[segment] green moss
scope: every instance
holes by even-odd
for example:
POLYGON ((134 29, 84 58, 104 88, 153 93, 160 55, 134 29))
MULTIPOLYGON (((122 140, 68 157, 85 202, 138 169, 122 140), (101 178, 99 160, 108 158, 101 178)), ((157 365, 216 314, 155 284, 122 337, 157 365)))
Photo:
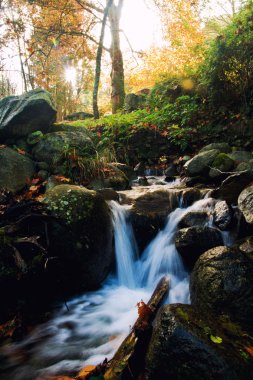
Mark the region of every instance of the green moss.
POLYGON ((46 198, 44 198, 44 201, 52 212, 64 219, 67 224, 71 224, 76 222, 76 221, 84 219, 91 215, 93 211, 95 203, 95 200, 97 196, 96 192, 88 190, 84 188, 78 186, 70 185, 60 185, 55 187, 46 194, 46 198))
POLYGON ((179 317, 184 320, 188 322, 190 319, 190 318, 186 311, 179 307, 179 308, 176 309, 176 311, 179 317))
POLYGON ((212 165, 212 167, 218 169, 222 171, 229 171, 232 167, 233 169, 234 162, 228 155, 224 153, 219 153, 221 154, 218 154, 214 161, 212 165))

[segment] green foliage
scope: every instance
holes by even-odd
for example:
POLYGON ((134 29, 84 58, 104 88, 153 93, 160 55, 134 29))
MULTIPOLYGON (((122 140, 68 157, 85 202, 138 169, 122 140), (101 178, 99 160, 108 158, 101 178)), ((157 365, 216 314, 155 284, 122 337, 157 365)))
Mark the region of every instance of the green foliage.
POLYGON ((206 59, 200 70, 200 78, 201 86, 206 97, 216 106, 225 105, 226 107, 235 109, 238 108, 248 112, 253 103, 253 2, 250 0, 233 20, 233 21, 216 39, 211 45, 207 53, 206 59))

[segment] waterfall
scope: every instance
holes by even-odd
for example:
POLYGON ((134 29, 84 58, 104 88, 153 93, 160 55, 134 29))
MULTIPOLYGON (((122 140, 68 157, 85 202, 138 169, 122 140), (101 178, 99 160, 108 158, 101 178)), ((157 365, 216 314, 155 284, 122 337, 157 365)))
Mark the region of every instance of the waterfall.
POLYGON ((133 289, 137 286, 135 273, 136 269, 136 262, 138 258, 138 251, 131 223, 128 222, 127 217, 127 209, 114 201, 110 201, 110 204, 113 217, 114 234, 115 244, 116 263, 117 269, 117 277, 119 285, 123 285, 131 289, 133 289))
POLYGON ((181 218, 188 212, 205 210, 211 217, 215 201, 209 198, 198 201, 191 206, 186 208, 179 202, 180 207, 171 212, 167 219, 164 227, 149 244, 139 258, 137 250, 133 230, 128 218, 127 206, 122 206, 115 202, 110 202, 114 228, 114 233, 117 267, 116 276, 110 276, 101 289, 80 296, 68 301, 69 311, 64 305, 57 311, 52 319, 44 324, 39 326, 23 341, 3 346, 3 355, 9 358, 10 376, 6 376, 4 380, 31 380, 45 376, 66 374, 90 364, 95 365, 103 361, 105 357, 110 359, 130 329, 137 317, 137 311, 136 304, 141 300, 147 302, 161 276, 165 274, 169 276, 171 283, 169 297, 165 302, 174 303, 178 302, 189 303, 189 277, 184 267, 180 256, 175 248, 174 239, 181 218), (18 354, 25 351, 27 359, 25 364, 22 360, 23 356, 18 354))

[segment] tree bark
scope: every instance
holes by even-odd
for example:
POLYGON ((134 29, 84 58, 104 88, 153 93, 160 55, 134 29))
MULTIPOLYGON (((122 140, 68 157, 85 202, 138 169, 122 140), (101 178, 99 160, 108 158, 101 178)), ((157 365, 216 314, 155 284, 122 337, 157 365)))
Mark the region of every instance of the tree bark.
POLYGON ((129 380, 133 378, 137 378, 139 374, 143 369, 146 351, 151 336, 152 328, 152 322, 155 317, 160 305, 169 289, 169 279, 165 276, 160 280, 147 305, 150 313, 139 317, 135 323, 129 335, 125 339, 119 348, 111 361, 109 368, 104 375, 105 380, 116 380, 120 379, 125 380, 129 380))
POLYGON ((98 98, 98 92, 100 79, 101 71, 101 63, 103 47, 104 36, 106 24, 107 19, 109 11, 113 3, 113 0, 108 0, 107 3, 106 7, 104 11, 100 36, 99 43, 97 51, 96 60, 96 65, 94 82, 93 95, 93 112, 95 119, 99 119, 98 98))
POLYGON ((111 33, 112 40, 111 47, 111 59, 112 63, 111 80, 112 91, 111 93, 112 113, 116 113, 118 110, 123 108, 124 104, 125 93, 124 84, 124 73, 123 58, 120 46, 120 33, 119 24, 123 2, 125 0, 119 0, 118 6, 113 4, 109 12, 109 17, 111 33))

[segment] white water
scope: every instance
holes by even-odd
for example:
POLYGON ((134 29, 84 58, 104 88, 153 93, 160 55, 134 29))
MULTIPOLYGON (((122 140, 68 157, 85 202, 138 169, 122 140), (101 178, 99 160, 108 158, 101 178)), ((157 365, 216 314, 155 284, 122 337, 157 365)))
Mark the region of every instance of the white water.
POLYGON ((5 375, 0 379, 9 380, 33 380, 41 374, 67 374, 88 364, 97 364, 103 361, 105 357, 111 358, 120 343, 128 333, 137 316, 136 304, 141 300, 147 302, 161 276, 165 274, 169 276, 171 281, 171 288, 167 302, 173 303, 178 302, 189 303, 188 276, 174 244, 174 237, 180 220, 188 211, 204 209, 211 214, 214 204, 211 199, 204 199, 187 208, 178 208, 169 215, 165 226, 148 246, 139 259, 131 225, 127 220, 127 210, 115 202, 111 202, 111 206, 115 231, 115 243, 117 262, 117 273, 115 277, 110 277, 101 289, 95 292, 90 292, 68 302, 69 312, 64 305, 55 314, 54 318, 45 324, 40 326, 26 339, 20 343, 4 347, 3 355, 11 355, 8 364, 12 368, 11 375, 5 375), (24 365, 22 360, 24 352, 27 358, 24 365))

